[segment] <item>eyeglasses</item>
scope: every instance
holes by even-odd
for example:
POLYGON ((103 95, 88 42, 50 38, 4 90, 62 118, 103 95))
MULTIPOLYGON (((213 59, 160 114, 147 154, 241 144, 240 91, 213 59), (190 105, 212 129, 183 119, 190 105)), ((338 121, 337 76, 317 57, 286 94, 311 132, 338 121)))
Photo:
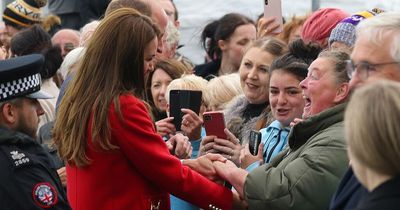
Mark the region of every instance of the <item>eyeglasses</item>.
POLYGON ((354 64, 352 60, 347 60, 346 63, 346 68, 348 76, 351 79, 356 72, 356 70, 361 79, 365 79, 369 77, 369 73, 372 72, 376 71, 376 68, 380 66, 398 64, 400 64, 400 62, 389 62, 383 63, 371 64, 367 62, 361 62, 357 64, 354 64))

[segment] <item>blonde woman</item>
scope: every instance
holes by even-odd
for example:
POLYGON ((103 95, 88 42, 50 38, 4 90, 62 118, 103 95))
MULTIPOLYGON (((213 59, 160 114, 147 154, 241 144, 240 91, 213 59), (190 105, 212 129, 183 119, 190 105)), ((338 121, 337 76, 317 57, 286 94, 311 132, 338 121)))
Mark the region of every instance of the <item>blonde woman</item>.
POLYGON ((348 153, 351 165, 357 178, 360 182, 369 192, 363 199, 355 210, 373 210, 377 209, 394 210, 399 208, 400 202, 400 139, 399 141, 400 131, 398 121, 400 118, 400 83, 389 81, 381 81, 358 88, 352 97, 345 114, 345 131, 348 148, 348 153))

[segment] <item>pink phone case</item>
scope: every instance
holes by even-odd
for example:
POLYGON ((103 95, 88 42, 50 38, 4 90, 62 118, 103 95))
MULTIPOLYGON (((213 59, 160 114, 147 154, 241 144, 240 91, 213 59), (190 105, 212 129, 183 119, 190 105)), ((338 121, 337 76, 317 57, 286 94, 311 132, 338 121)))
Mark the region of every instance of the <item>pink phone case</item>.
POLYGON ((279 28, 274 31, 274 32, 279 33, 283 31, 283 27, 282 12, 281 0, 265 0, 264 9, 264 17, 266 18, 275 17, 276 21, 280 25, 279 28))
POLYGON ((224 131, 225 125, 224 115, 223 112, 206 112, 204 113, 203 114, 204 124, 206 131, 207 136, 209 136, 213 135, 219 137, 217 138, 227 139, 227 137, 224 131))

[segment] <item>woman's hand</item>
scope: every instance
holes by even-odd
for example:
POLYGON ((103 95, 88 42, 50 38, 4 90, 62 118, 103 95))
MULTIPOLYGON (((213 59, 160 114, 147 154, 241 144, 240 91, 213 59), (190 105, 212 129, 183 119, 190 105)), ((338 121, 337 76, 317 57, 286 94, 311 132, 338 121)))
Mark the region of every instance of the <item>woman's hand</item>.
POLYGON ((263 146, 265 146, 261 143, 260 142, 257 155, 255 156, 251 154, 249 148, 249 144, 246 144, 245 148, 241 150, 240 158, 241 168, 245 169, 250 165, 257 161, 260 162, 261 165, 263 161, 263 146))
POLYGON ((181 129, 185 135, 189 137, 190 140, 197 140, 201 138, 201 130, 203 122, 202 120, 196 113, 189 109, 181 109, 181 110, 184 114, 184 116, 182 118, 182 124, 181 129))
POLYGON ((294 121, 290 123, 290 127, 292 127, 305 120, 300 118, 296 118, 293 120, 294 121))
POLYGON ((233 161, 236 165, 240 166, 240 161, 239 156, 240 158, 240 152, 242 148, 240 142, 229 130, 225 128, 224 131, 226 134, 228 139, 223 139, 215 138, 214 140, 215 144, 213 145, 213 149, 217 151, 220 155, 221 154, 229 160, 233 161))
POLYGON ((159 134, 162 136, 169 136, 170 134, 174 134, 176 131, 176 129, 173 123, 172 124, 173 117, 168 117, 158 121, 155 123, 157 132, 159 134))
POLYGON ((214 150, 213 147, 215 143, 214 140, 217 137, 215 136, 207 136, 202 139, 201 144, 199 149, 199 153, 198 155, 199 157, 206 154, 211 153, 218 153, 218 151, 214 150))
POLYGON ((280 24, 275 21, 276 19, 275 17, 265 18, 263 17, 259 19, 257 26, 257 38, 261 38, 269 36, 275 36, 279 34, 281 34, 274 31, 279 28, 280 24))
POLYGON ((192 151, 193 149, 189 140, 188 137, 187 137, 180 133, 179 133, 175 135, 171 135, 169 140, 166 142, 167 146, 172 154, 181 159, 187 159, 191 157, 192 151))
POLYGON ((222 156, 218 154, 207 154, 196 159, 192 159, 184 160, 182 164, 187 166, 201 174, 211 180, 215 181, 219 181, 221 179, 220 178, 217 174, 215 169, 213 165, 213 162, 217 161, 218 162, 226 162, 226 159, 222 156))

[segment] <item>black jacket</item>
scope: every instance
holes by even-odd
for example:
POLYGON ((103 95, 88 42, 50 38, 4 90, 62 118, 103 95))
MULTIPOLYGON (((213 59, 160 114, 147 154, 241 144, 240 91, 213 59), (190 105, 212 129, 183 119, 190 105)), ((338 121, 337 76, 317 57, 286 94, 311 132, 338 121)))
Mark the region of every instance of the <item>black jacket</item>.
POLYGON ((214 60, 208 63, 203 64, 195 66, 194 69, 194 74, 198 76, 202 77, 207 80, 211 80, 213 78, 218 76, 218 71, 220 67, 221 63, 221 61, 219 58, 218 60, 214 60))
POLYGON ((377 187, 365 196, 362 199, 356 210, 398 210, 400 205, 400 176, 398 176, 390 180, 389 180, 377 187))
POLYGON ((332 199, 331 202, 329 210, 353 210, 359 203, 362 198, 368 194, 368 191, 360 184, 355 176, 351 167, 349 167, 342 179, 335 194, 332 199))
POLYGON ((58 209, 70 209, 65 192, 62 185, 53 163, 48 154, 41 145, 25 134, 1 128, 0 129, 0 202, 1 209, 17 209, 22 210, 27 209, 31 210, 38 209, 47 209, 51 210, 58 209))

